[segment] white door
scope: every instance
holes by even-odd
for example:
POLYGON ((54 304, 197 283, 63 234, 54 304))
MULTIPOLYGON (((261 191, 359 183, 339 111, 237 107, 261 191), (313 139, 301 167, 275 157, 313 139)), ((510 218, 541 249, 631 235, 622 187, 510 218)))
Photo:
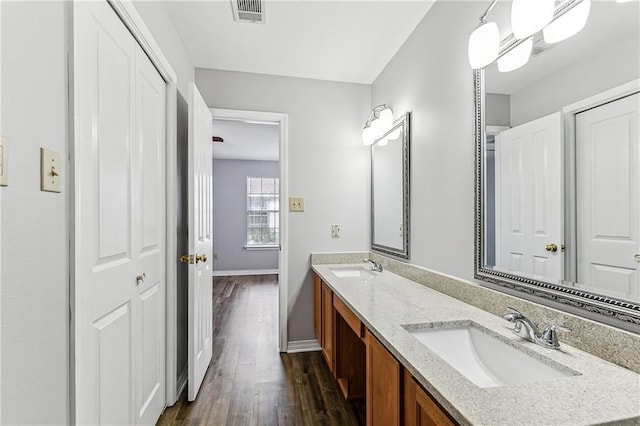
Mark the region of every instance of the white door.
POLYGON ((165 84, 136 41, 106 2, 74 2, 74 234, 73 255, 74 263, 75 423, 82 424, 155 424, 165 405, 165 145, 165 84))
POLYGON ((640 94, 635 94, 576 115, 577 233, 577 279, 579 286, 615 297, 640 301, 640 234, 640 179, 639 116, 640 94))
POLYGON ((188 337, 189 341, 188 360, 188 400, 195 400, 212 358, 213 347, 212 300, 212 226, 213 222, 212 199, 213 182, 212 123, 212 116, 208 107, 194 84, 190 82, 188 95, 189 111, 188 168, 189 229, 188 244, 192 262, 189 266, 188 317, 188 337))
POLYGON ((561 113, 556 113, 507 130, 496 135, 496 160, 499 165, 499 186, 496 190, 500 204, 495 207, 499 212, 500 251, 497 268, 548 281, 559 280, 562 275, 562 160, 561 113), (550 245, 555 244, 556 252, 550 245))

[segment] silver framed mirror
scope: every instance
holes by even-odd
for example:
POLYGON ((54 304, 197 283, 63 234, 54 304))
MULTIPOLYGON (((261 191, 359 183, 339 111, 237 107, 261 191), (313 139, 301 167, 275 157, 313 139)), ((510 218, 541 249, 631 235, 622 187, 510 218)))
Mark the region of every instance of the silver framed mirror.
MULTIPOLYGON (((534 35, 533 56, 523 68, 509 73, 499 73, 494 65, 474 71, 475 193, 475 278, 490 283, 495 288, 514 294, 546 300, 551 306, 636 332, 640 329, 640 206, 640 164, 638 113, 620 113, 615 117, 630 117, 627 121, 609 122, 611 129, 631 129, 629 139, 619 143, 609 136, 596 147, 597 137, 589 133, 589 116, 592 112, 626 102, 633 109, 640 91, 640 28, 638 3, 594 2, 586 27, 571 39, 554 45, 546 44, 534 35), (591 242, 598 239, 606 243, 599 250, 607 255, 614 252, 614 242, 623 240, 627 247, 617 259, 604 261, 594 256, 591 242), (599 164, 607 179, 597 184, 593 164, 599 164), (618 149, 619 164, 612 157, 614 149, 618 149), (589 185, 600 188, 598 198, 589 185), (597 215, 605 219, 598 226, 597 215), (548 163, 558 164, 549 170, 548 163)), ((509 34, 501 43, 500 57, 514 48, 518 42, 509 34)), ((580 3, 572 0, 559 6, 565 8, 580 3)))
POLYGON ((371 246, 372 250, 383 254, 409 260, 410 225, 410 113, 408 112, 395 121, 391 129, 373 143, 371 147, 371 246))

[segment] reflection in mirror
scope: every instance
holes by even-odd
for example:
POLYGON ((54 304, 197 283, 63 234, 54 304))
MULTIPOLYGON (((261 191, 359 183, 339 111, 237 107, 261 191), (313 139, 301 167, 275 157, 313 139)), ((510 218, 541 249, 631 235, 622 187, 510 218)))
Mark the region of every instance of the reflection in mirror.
MULTIPOLYGON (((587 25, 580 33, 558 44, 546 44, 540 35, 535 35, 533 53, 528 65, 512 72, 500 73, 495 65, 475 72, 478 164, 477 173, 476 277, 491 282, 631 324, 640 325, 640 148, 639 144, 640 74, 640 3, 593 2, 587 25)), ((499 2, 495 9, 507 8, 510 2, 499 2)))
POLYGON ((372 250, 405 259, 409 259, 409 142, 410 138, 409 119, 408 112, 394 123, 392 128, 372 145, 371 156, 372 214, 371 218, 372 228, 372 250))

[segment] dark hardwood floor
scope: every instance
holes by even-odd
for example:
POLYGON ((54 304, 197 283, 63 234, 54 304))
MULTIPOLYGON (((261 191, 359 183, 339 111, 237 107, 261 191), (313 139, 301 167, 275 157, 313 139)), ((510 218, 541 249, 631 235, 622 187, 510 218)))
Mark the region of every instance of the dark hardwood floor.
POLYGON ((365 424, 365 407, 363 401, 351 402, 345 401, 319 351, 299 354, 281 354, 278 350, 277 319, 278 307, 278 284, 276 275, 259 276, 217 277, 213 281, 214 318, 213 360, 208 370, 196 401, 187 403, 185 392, 175 405, 167 409, 158 421, 159 425, 352 425, 365 424))

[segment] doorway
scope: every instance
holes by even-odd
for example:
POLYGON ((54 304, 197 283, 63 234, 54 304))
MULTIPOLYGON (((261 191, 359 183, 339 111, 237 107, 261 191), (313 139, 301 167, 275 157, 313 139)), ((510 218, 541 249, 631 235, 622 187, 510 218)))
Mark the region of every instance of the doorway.
POLYGON ((278 320, 279 352, 287 352, 287 255, 288 243, 287 222, 288 178, 286 163, 288 145, 287 114, 254 111, 215 109, 211 110, 213 118, 213 135, 224 142, 214 142, 214 241, 213 276, 278 274, 278 320))

